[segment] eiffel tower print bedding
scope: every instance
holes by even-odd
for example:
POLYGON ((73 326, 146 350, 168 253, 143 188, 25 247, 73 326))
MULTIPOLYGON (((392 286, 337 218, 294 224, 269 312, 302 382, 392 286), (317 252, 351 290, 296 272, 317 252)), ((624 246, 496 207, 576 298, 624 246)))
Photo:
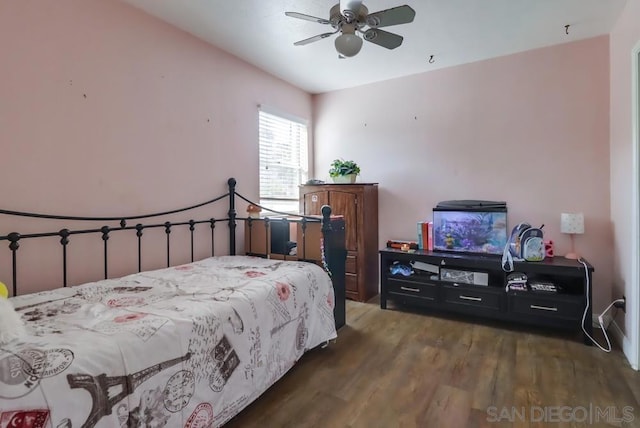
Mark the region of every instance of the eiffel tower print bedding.
POLYGON ((233 417, 287 372, 305 351, 336 337, 333 312, 334 296, 330 278, 322 268, 311 263, 278 261, 242 256, 212 257, 190 264, 13 298, 13 305, 27 325, 30 335, 0 347, 0 427, 56 427, 181 427, 190 428, 220 426, 233 417))

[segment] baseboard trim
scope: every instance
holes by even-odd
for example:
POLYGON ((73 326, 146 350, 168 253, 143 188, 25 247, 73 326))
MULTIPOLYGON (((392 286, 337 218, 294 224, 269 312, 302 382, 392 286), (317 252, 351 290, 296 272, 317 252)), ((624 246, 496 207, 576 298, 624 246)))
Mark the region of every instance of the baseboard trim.
MULTIPOLYGON (((634 370, 639 371, 640 369, 634 362, 631 340, 625 335, 620 327, 614 319, 610 315, 606 314, 603 318, 603 322, 606 332, 610 335, 610 339, 617 343, 621 348, 630 365, 634 370)), ((592 314, 592 324, 594 328, 600 328, 600 324, 598 318, 599 314, 592 314)))
MULTIPOLYGON (((609 330, 611 334, 613 339, 620 345, 625 356, 633 369, 637 371, 639 370, 639 368, 635 361, 632 344, 630 339, 625 335, 615 320, 612 320, 610 324, 609 330)), ((597 322, 597 316, 596 319, 597 322)))

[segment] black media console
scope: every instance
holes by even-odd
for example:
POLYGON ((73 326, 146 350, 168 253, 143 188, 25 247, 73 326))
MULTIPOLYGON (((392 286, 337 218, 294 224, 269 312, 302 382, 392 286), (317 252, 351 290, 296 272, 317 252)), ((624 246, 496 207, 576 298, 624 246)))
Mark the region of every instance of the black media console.
MULTIPOLYGON (((548 258, 540 262, 514 262, 514 272, 526 274, 528 284, 547 286, 552 283, 558 291, 541 291, 507 289, 508 272, 502 270, 501 257, 425 251, 408 252, 387 248, 380 251, 381 287, 380 304, 382 309, 386 309, 388 299, 397 303, 502 320, 527 323, 532 325, 579 330, 584 316, 584 330, 592 336, 591 282, 593 267, 585 261, 586 267, 578 261, 559 257, 548 258), (412 267, 410 273, 406 267, 412 267)), ((583 331, 584 344, 592 343, 583 331)))

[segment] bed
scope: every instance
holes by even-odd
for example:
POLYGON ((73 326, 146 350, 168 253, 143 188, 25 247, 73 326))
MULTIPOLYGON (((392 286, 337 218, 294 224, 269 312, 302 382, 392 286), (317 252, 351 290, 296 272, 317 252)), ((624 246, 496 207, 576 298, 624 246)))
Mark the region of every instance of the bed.
MULTIPOLYGON (((210 202, 229 200, 228 216, 222 219, 210 218, 201 222, 212 224, 224 220, 229 226, 229 255, 212 257, 155 270, 137 272, 120 278, 109 278, 76 286, 67 286, 36 293, 19 295, 17 259, 20 240, 50 236, 46 233, 0 235, 0 240, 8 241, 13 270, 11 274, 12 303, 28 327, 30 335, 0 347, 0 427, 206 427, 223 425, 286 373, 307 350, 323 345, 336 338, 338 329, 344 322, 344 222, 330 217, 330 207, 323 212, 323 261, 284 261, 235 254, 235 230, 237 222, 245 220, 235 214, 235 197, 249 201, 235 192, 235 180, 229 179, 229 193, 210 202)), ((119 227, 97 227, 95 233, 104 238, 105 229, 139 232, 155 225, 175 227, 183 222, 139 224, 128 229, 127 223, 135 217, 110 218, 120 222, 119 227)), ((76 230, 65 229, 55 233, 71 237, 76 230)), ((63 278, 66 285, 67 258, 63 256, 63 278)), ((191 229, 198 221, 190 220, 183 223, 191 229)), ((1 214, 20 215, 1 209, 1 214)), ((105 246, 105 277, 108 266, 105 246)))

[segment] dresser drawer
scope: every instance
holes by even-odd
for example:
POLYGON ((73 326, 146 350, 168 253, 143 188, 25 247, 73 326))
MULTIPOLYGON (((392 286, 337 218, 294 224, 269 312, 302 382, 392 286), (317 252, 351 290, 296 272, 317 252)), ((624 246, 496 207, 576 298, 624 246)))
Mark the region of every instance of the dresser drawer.
POLYGON ((345 270, 346 273, 350 273, 355 274, 357 273, 357 257, 356 255, 352 255, 348 254, 346 259, 345 270))
POLYGON ((460 307, 471 307, 499 311, 501 308, 501 304, 503 292, 498 292, 480 288, 448 286, 443 286, 444 297, 444 301, 449 304, 457 305, 460 307))
POLYGON ((437 287, 435 284, 423 282, 409 281, 399 279, 389 278, 387 284, 387 290, 389 294, 397 294, 415 297, 418 297, 429 300, 436 300, 437 296, 437 287))
POLYGON ((584 302, 581 296, 554 295, 548 296, 540 295, 536 295, 530 292, 524 292, 522 293, 514 293, 509 295, 509 308, 511 312, 527 315, 533 315, 537 317, 545 317, 560 318, 570 320, 576 320, 581 318, 584 310, 584 302))
POLYGON ((354 274, 346 273, 345 276, 345 290, 357 293, 358 291, 358 276, 354 274))

